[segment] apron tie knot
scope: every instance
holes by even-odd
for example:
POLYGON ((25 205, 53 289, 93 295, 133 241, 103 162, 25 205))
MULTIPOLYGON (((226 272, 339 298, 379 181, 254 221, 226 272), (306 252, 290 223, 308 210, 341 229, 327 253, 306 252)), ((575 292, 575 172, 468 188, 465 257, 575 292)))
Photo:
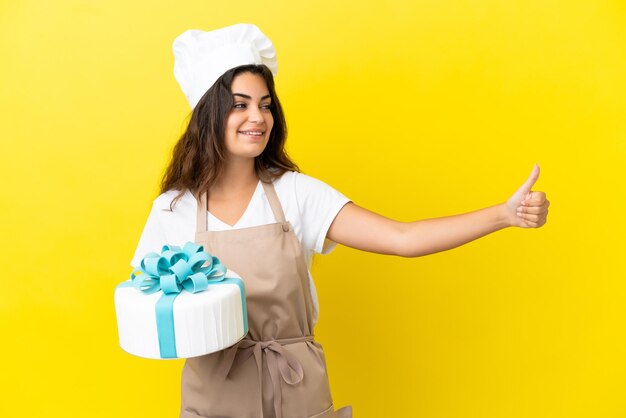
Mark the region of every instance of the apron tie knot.
MULTIPOLYGON (((243 339, 233 346, 224 351, 224 360, 221 366, 222 375, 226 378, 229 374, 236 360, 240 364, 247 360, 250 356, 254 356, 258 374, 259 384, 262 385, 263 378, 262 373, 262 355, 266 356, 269 373, 273 388, 274 396, 274 407, 276 418, 282 418, 282 395, 280 387, 279 375, 288 385, 295 385, 302 381, 304 376, 304 372, 301 364, 297 357, 283 347, 284 345, 304 342, 313 341, 314 337, 311 335, 301 337, 264 341, 257 341, 249 339, 243 339)), ((262 389, 261 392, 260 411, 263 412, 262 403, 262 389)))

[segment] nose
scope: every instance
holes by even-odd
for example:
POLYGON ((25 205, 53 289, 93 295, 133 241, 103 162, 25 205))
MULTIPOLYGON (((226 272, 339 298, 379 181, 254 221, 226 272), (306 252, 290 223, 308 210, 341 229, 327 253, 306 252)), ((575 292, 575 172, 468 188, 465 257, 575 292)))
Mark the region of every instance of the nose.
POLYGON ((264 116, 260 108, 259 108, 255 106, 251 106, 250 108, 249 106, 248 120, 253 123, 263 123, 264 121, 264 116))

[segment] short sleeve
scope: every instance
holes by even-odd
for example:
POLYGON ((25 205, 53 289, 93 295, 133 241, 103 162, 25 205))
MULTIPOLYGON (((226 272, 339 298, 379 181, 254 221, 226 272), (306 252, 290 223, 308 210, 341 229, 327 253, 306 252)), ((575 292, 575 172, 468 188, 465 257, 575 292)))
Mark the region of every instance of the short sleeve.
POLYGON ((166 241, 164 232, 160 225, 157 215, 157 210, 156 205, 153 204, 152 208, 140 238, 131 263, 131 267, 138 267, 142 259, 147 253, 152 252, 161 253, 161 248, 166 241))
POLYGON ((295 190, 295 195, 301 219, 302 227, 302 243, 304 247, 316 253, 328 254, 336 247, 336 243, 326 239, 327 232, 336 216, 343 206, 350 201, 347 197, 322 181, 301 173, 296 173, 294 184, 295 190))

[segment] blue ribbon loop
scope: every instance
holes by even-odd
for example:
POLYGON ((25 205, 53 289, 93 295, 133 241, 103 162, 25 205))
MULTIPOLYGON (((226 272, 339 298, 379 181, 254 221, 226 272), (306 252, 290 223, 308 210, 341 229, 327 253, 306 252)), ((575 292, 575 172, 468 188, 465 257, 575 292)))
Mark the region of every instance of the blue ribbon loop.
POLYGON ((173 304, 175 299, 183 289, 191 293, 196 293, 206 290, 209 284, 235 284, 239 286, 243 309, 244 335, 248 332, 247 313, 243 282, 237 278, 225 278, 226 268, 218 258, 204 251, 202 246, 188 241, 183 247, 164 245, 160 255, 153 252, 146 254, 140 263, 140 267, 132 271, 130 278, 133 287, 146 294, 152 294, 162 290, 163 294, 156 303, 155 310, 160 353, 161 358, 177 358, 174 327, 173 304))

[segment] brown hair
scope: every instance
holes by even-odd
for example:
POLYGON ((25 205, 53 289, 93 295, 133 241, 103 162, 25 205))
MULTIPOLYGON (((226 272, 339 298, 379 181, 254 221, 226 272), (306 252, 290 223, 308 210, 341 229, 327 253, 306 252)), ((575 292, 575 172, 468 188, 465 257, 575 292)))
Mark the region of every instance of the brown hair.
POLYGON ((195 195, 202 191, 209 190, 223 172, 226 163, 224 138, 226 121, 234 104, 231 91, 232 82, 237 75, 244 73, 258 74, 265 80, 271 99, 271 112, 274 122, 267 146, 261 154, 255 158, 255 170, 260 179, 265 182, 273 181, 287 171, 300 171, 298 167, 288 156, 284 148, 287 134, 287 129, 284 114, 276 93, 272 73, 266 65, 256 65, 252 64, 237 67, 229 70, 222 75, 204 95, 193 110, 188 126, 174 147, 171 160, 161 181, 161 193, 171 190, 179 190, 179 194, 171 201, 170 210, 188 189, 195 195))

